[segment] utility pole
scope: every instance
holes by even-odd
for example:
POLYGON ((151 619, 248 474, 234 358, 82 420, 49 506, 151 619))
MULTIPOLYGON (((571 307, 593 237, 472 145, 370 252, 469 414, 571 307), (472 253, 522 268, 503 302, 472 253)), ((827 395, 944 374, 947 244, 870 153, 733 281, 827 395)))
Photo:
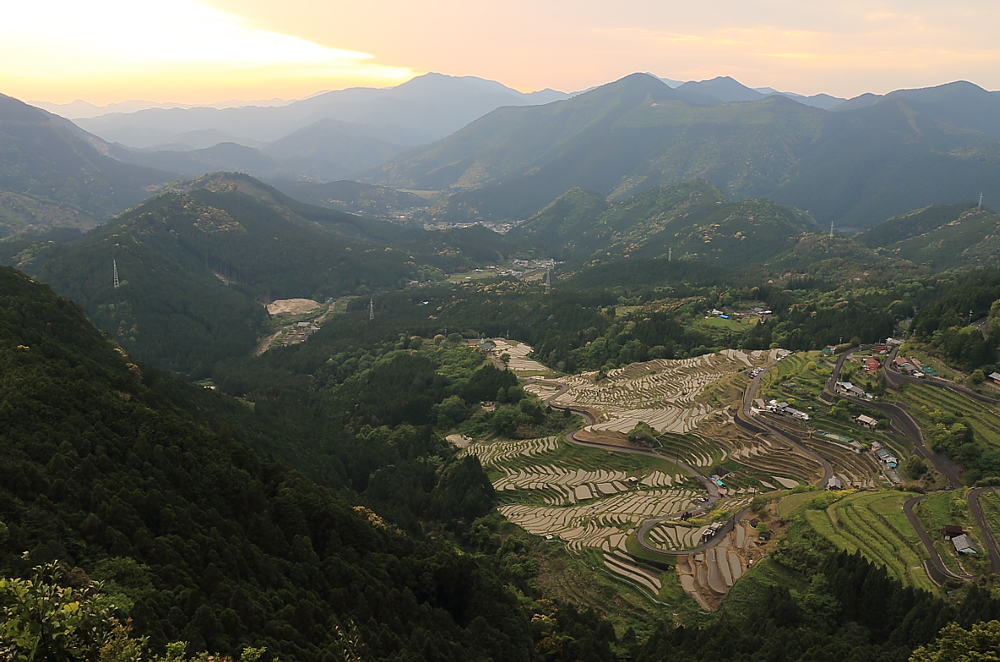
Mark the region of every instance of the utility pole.
POLYGON ((668 262, 671 262, 672 260, 672 247, 669 247, 668 250, 668 262))
POLYGON ((546 273, 545 290, 546 294, 549 294, 551 289, 551 282, 550 275, 552 269, 548 268, 546 273))
POLYGON ((374 320, 374 312, 373 299, 370 299, 370 303, 369 316, 370 321, 374 320))
POLYGON ((982 208, 983 194, 983 193, 980 194, 980 195, 978 207, 982 208))
POLYGON ((833 238, 834 234, 834 225, 833 221, 831 221, 830 232, 830 238, 833 238))

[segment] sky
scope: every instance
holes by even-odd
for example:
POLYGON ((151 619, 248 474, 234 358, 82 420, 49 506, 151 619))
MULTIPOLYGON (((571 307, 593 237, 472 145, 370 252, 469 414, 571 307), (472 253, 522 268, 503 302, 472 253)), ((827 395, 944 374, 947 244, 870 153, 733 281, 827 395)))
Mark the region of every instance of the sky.
POLYGON ((237 99, 301 98, 323 90, 360 86, 387 87, 429 71, 497 80, 524 92, 549 87, 567 92, 589 88, 640 70, 676 80, 701 80, 727 74, 752 87, 768 86, 802 94, 826 93, 844 97, 967 80, 991 90, 1000 89, 1000 42, 994 35, 1000 20, 1000 3, 990 0, 840 0, 827 4, 795 0, 718 0, 712 4, 674 0, 513 0, 487 3, 480 0, 353 0, 105 0, 0 1, 0 93, 27 100, 67 103, 79 98, 98 105, 134 99, 195 104, 237 99))

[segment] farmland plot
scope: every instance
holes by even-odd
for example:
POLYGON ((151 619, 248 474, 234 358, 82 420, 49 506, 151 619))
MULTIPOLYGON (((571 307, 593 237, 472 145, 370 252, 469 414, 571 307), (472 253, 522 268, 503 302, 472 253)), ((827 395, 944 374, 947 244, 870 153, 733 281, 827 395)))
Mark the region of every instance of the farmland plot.
POLYGON ((585 547, 595 547, 610 551, 624 548, 624 543, 629 533, 645 520, 674 514, 693 508, 699 493, 689 488, 667 489, 634 490, 617 494, 610 497, 593 497, 571 506, 539 506, 531 504, 510 504, 500 507, 500 512, 508 519, 531 533, 556 537, 566 542, 569 550, 578 551, 585 547))
POLYGON ((679 360, 659 360, 634 364, 610 371, 600 383, 594 383, 595 373, 586 373, 561 379, 570 388, 552 402, 557 405, 601 412, 604 420, 592 426, 594 430, 628 433, 639 421, 644 421, 657 431, 683 434, 691 431, 714 411, 713 407, 698 398, 706 388, 724 376, 740 372, 753 365, 763 363, 772 353, 726 350, 720 353, 679 360))
POLYGON ((529 532, 564 540, 571 551, 579 551, 585 547, 599 548, 609 553, 623 547, 628 534, 647 519, 663 517, 691 509, 702 492, 693 486, 693 481, 676 466, 664 460, 636 455, 617 454, 597 449, 572 447, 559 437, 541 439, 471 444, 463 453, 477 455, 491 476, 501 504, 500 513, 529 532))
POLYGON ((490 340, 496 346, 492 353, 497 357, 507 354, 510 358, 507 367, 515 373, 529 373, 538 374, 551 372, 550 368, 532 359, 527 358, 534 348, 524 343, 498 338, 490 340))

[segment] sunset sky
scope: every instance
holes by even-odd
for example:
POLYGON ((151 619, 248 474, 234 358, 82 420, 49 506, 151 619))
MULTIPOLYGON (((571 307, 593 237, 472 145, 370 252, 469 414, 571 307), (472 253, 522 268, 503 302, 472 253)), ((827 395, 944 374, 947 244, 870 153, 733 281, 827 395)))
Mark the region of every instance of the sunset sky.
POLYGON ((547 87, 568 91, 585 89, 640 70, 684 81, 731 75, 745 84, 809 94, 824 92, 845 97, 966 79, 988 89, 1000 89, 1000 41, 994 35, 1000 20, 1000 3, 982 0, 904 0, 815 3, 787 0, 721 0, 712 4, 669 0, 511 0, 494 4, 470 0, 369 0, 349 3, 336 0, 75 0, 5 3, 0 29, 0 92, 23 99, 65 103, 79 98, 99 105, 132 99, 201 103, 238 99, 302 98, 321 90, 360 86, 390 87, 426 71, 491 78, 526 92, 547 87))

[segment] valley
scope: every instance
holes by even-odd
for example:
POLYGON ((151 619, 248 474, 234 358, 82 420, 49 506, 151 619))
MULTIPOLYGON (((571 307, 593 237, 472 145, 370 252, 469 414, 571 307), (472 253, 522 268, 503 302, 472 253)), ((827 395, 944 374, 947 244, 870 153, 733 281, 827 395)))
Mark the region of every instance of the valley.
MULTIPOLYGON (((654 662, 857 659, 901 662, 941 643, 942 627, 973 628, 1000 617, 1000 265, 997 261, 997 94, 965 82, 847 99, 751 89, 728 77, 682 83, 639 73, 576 93, 522 92, 484 79, 426 74, 393 88, 341 90, 264 106, 150 108, 71 121, 7 96, 0 101, 0 623, 17 628, 16 597, 43 590, 73 604, 89 627, 71 656, 53 638, 35 659, 154 660, 370 660, 654 662)), ((15 650, 0 633, 0 657, 15 650)))

